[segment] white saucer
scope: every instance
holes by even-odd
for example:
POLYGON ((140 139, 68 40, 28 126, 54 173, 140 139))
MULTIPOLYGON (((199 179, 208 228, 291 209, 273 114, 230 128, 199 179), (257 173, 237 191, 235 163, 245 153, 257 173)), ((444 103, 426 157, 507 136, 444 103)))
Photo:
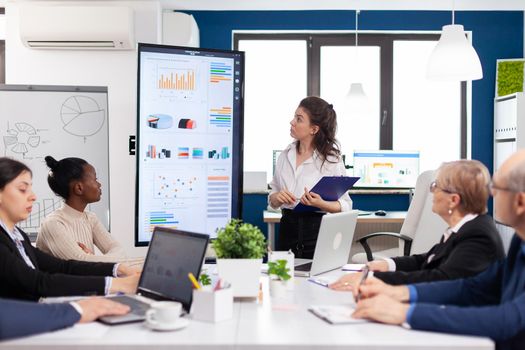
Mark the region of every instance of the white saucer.
POLYGON ((152 324, 146 321, 145 320, 144 325, 148 328, 152 330, 159 331, 172 331, 181 329, 185 327, 189 324, 189 320, 184 318, 179 318, 177 321, 171 324, 152 324))

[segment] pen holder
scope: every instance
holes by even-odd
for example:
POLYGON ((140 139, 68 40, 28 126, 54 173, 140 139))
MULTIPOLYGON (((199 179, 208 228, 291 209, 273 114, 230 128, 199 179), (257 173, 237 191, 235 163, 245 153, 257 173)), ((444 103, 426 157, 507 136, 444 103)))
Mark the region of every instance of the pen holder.
POLYGON ((193 290, 193 300, 191 312, 193 319, 208 322, 216 322, 231 319, 233 315, 233 292, 231 287, 229 288, 221 289, 216 291, 197 289, 193 290))

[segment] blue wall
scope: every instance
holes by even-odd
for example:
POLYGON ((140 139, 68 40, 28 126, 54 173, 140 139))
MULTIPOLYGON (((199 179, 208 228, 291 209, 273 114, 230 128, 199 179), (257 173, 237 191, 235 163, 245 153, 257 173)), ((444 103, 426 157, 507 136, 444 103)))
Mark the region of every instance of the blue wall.
MULTIPOLYGON (((496 58, 516 58, 523 57, 524 18, 522 11, 456 11, 456 24, 462 24, 473 33, 473 45, 478 53, 483 67, 484 79, 472 82, 472 158, 480 160, 492 171, 493 148, 493 103, 495 79, 496 58)), ((223 49, 232 49, 232 30, 355 30, 354 11, 187 11, 194 16, 199 26, 201 47, 223 49)), ((440 30, 442 26, 451 23, 451 13, 447 11, 361 11, 359 28, 363 30, 440 30)), ((400 208, 394 196, 365 196, 363 205, 374 207, 370 202, 375 200, 378 204, 375 208, 381 209, 400 208)), ((247 222, 251 212, 258 211, 261 204, 257 195, 244 195, 244 216, 247 222)), ((360 199, 354 198, 355 208, 368 209, 359 207, 360 199)), ((446 142, 445 134, 442 142, 446 142)))

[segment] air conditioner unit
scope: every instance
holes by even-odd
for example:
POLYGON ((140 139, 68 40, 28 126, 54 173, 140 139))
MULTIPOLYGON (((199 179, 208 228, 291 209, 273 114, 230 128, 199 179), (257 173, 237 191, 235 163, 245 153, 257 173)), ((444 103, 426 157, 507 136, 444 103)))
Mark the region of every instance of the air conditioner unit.
POLYGON ((199 47, 200 43, 199 36, 199 28, 193 16, 184 13, 171 11, 171 12, 163 12, 163 44, 168 45, 192 47, 199 47))
POLYGON ((130 7, 108 6, 95 6, 39 5, 33 4, 21 5, 19 25, 21 40, 27 47, 35 49, 107 49, 130 50, 135 49, 133 21, 133 11, 130 7))

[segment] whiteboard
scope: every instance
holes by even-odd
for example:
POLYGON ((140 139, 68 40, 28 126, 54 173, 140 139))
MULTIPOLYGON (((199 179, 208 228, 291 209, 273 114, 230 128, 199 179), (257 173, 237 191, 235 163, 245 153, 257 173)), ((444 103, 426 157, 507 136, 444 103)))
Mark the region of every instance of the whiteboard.
POLYGON ((87 209, 95 213, 109 231, 109 159, 108 136, 108 104, 107 87, 32 86, 22 85, 0 85, 0 155, 17 159, 29 166, 33 173, 33 189, 37 198, 33 206, 33 210, 29 218, 17 225, 30 234, 37 234, 40 224, 45 216, 62 206, 62 199, 52 192, 47 182, 48 169, 44 159, 49 154, 58 160, 67 157, 76 157, 84 159, 96 169, 98 179, 102 186, 101 201, 90 205, 87 209))

